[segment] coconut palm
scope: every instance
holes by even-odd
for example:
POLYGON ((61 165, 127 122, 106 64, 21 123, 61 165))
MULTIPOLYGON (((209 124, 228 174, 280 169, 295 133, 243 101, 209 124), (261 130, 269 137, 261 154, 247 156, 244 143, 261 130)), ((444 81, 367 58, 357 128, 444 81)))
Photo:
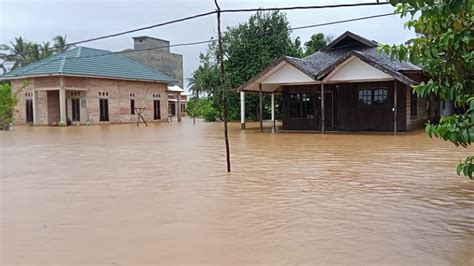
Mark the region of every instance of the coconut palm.
POLYGON ((189 81, 188 87, 190 92, 197 98, 199 98, 199 96, 202 91, 202 90, 199 85, 196 81, 195 78, 191 77, 192 78, 188 78, 188 83, 189 81))
POLYGON ((43 59, 49 57, 54 54, 63 52, 73 47, 73 45, 68 45, 66 41, 66 35, 63 36, 59 35, 53 38, 54 48, 49 41, 42 44, 39 44, 35 42, 30 42, 22 37, 16 37, 10 46, 3 44, 0 45, 0 68, 3 72, 7 72, 7 64, 12 64, 11 70, 43 59))
POLYGON ((2 70, 2 74, 3 73, 7 72, 7 64, 12 61, 12 57, 10 53, 11 48, 7 45, 3 44, 0 44, 0 69, 2 70))
POLYGON ((57 36, 53 38, 53 39, 55 50, 56 52, 60 53, 68 50, 75 46, 67 44, 67 35, 62 36, 60 35, 57 36))
POLYGON ((10 57, 14 62, 12 69, 28 64, 30 60, 29 57, 31 58, 30 54, 31 50, 31 43, 30 43, 23 38, 21 37, 16 37, 14 42, 11 42, 10 57))

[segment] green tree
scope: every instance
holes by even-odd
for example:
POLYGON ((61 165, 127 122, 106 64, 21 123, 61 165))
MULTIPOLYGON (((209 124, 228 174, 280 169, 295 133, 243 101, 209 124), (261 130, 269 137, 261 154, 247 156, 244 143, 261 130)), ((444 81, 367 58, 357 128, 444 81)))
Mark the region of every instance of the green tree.
POLYGON ((59 36, 53 37, 54 47, 51 46, 50 42, 44 42, 43 44, 39 44, 35 42, 31 42, 22 37, 16 37, 13 42, 8 45, 4 44, 0 45, 0 68, 3 72, 7 72, 7 68, 6 65, 10 63, 12 65, 11 69, 13 69, 27 65, 36 62, 45 58, 49 57, 54 54, 63 52, 73 47, 72 45, 67 45, 66 40, 66 36, 59 36))
POLYGON ((310 39, 306 42, 304 43, 305 49, 304 55, 307 56, 308 56, 319 51, 319 50, 327 45, 327 40, 324 35, 323 33, 316 33, 318 34, 313 34, 310 39))
POLYGON ((57 36, 53 38, 54 45, 55 49, 54 49, 56 53, 61 53, 70 49, 74 47, 74 45, 69 45, 67 42, 67 35, 61 36, 62 35, 57 35, 57 36))
MULTIPOLYGON (((237 26, 227 28, 223 34, 224 58, 227 88, 236 88, 243 84, 280 57, 285 55, 289 56, 300 57, 304 55, 299 37, 293 40, 291 36, 290 26, 285 13, 276 11, 274 12, 258 12, 250 17, 248 21, 237 26)), ((217 47, 215 41, 209 45, 205 54, 200 55, 201 63, 192 76, 191 89, 194 93, 197 89, 205 94, 212 103, 218 120, 222 118, 222 95, 220 86, 219 69, 217 65, 217 47)), ((255 120, 259 119, 259 98, 257 94, 246 94, 246 113, 248 117, 255 120)), ((238 120, 240 116, 240 98, 238 93, 228 93, 229 120, 238 120)), ((270 106, 270 96, 264 96, 264 106, 270 106)), ((270 108, 264 108, 264 118, 270 117, 270 108)), ((276 112, 277 118, 280 113, 278 107, 276 112)))
MULTIPOLYGON (((426 132, 431 137, 436 137, 451 142, 456 146, 469 147, 474 140, 474 47, 473 25, 474 17, 473 13, 474 2, 470 0, 442 0, 438 1, 432 0, 391 0, 392 5, 396 6, 396 11, 401 13, 402 17, 411 15, 411 19, 405 23, 406 27, 414 29, 417 34, 416 38, 403 45, 382 45, 381 49, 395 57, 401 60, 409 59, 412 63, 421 65, 431 79, 413 87, 414 91, 420 96, 426 96, 430 94, 436 95, 443 99, 453 100, 458 110, 465 110, 457 114, 442 117, 438 124, 428 123, 426 127, 426 132)), ((473 179, 474 165, 474 156, 470 156, 458 165, 457 172, 473 179)))
POLYGON ((0 84, 0 129, 4 130, 8 130, 13 120, 12 121, 12 116, 14 109, 14 108, 18 101, 17 95, 16 94, 12 94, 11 85, 7 83, 2 83, 4 84, 0 84))
MULTIPOLYGON (((220 74, 219 69, 217 63, 212 58, 211 52, 214 47, 211 45, 207 54, 200 54, 200 59, 201 63, 199 67, 193 72, 192 77, 192 81, 190 89, 196 97, 201 93, 205 94, 207 100, 212 103, 213 109, 207 108, 207 110, 217 117, 210 119, 210 114, 207 120, 213 120, 222 119, 222 105, 221 103, 222 97, 220 85, 220 74)), ((201 112, 198 116, 202 117, 204 116, 201 112)))

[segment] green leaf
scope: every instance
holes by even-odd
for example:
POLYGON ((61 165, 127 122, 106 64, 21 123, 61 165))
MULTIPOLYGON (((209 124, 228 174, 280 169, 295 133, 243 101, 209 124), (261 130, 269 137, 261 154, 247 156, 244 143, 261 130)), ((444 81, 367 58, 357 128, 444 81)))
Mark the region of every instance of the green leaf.
POLYGON ((462 39, 463 42, 467 44, 469 44, 470 39, 469 38, 468 36, 464 36, 462 39))
POLYGON ((390 4, 393 6, 396 6, 398 4, 398 0, 390 0, 390 4))
POLYGON ((405 47, 404 46, 400 46, 400 48, 398 52, 398 56, 399 60, 404 60, 406 59, 407 51, 405 47))
POLYGON ((457 175, 460 175, 463 169, 463 165, 464 167, 463 162, 462 164, 461 162, 457 165, 456 170, 457 175))
POLYGON ((413 64, 418 65, 420 62, 420 60, 417 54, 417 51, 413 51, 413 49, 410 53, 410 60, 413 64))

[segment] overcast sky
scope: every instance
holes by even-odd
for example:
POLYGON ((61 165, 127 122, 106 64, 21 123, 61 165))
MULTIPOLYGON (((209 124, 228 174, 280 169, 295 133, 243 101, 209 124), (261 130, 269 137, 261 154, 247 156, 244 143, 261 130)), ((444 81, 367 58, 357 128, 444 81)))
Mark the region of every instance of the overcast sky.
MULTIPOLYGON (((0 0, 0 43, 9 44, 16 36, 22 36, 31 41, 42 42, 47 41, 58 35, 67 35, 67 41, 72 42, 154 24, 199 13, 211 11, 215 9, 213 0, 86 0, 0 0)), ((116 51, 133 47, 132 36, 145 35, 170 40, 172 44, 205 40, 216 35, 216 20, 215 15, 194 20, 99 41, 83 44, 83 46, 116 51)), ((383 43, 401 43, 415 35, 403 27, 404 20, 398 16, 386 17, 294 31, 292 34, 293 38, 300 36, 303 43, 314 33, 320 32, 336 36, 348 30, 365 37, 383 43)), ((291 26, 295 27, 392 12, 394 7, 388 5, 383 6, 290 11, 286 12, 291 26)), ((300 5, 312 5, 346 3, 375 2, 377 0, 309 0, 281 1, 277 0, 241 1, 218 0, 222 9, 235 8, 278 7, 300 5)), ((199 63, 198 54, 206 49, 206 44, 185 47, 171 47, 172 52, 182 54, 184 62, 184 79, 188 78, 199 63)), ((246 21, 252 13, 225 13, 223 17, 223 26, 234 26, 246 21)))

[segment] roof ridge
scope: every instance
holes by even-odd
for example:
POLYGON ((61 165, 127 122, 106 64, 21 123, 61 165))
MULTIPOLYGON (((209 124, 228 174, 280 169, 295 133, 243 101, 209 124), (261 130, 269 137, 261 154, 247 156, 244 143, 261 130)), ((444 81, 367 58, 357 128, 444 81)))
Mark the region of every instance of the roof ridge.
POLYGON ((76 56, 76 57, 80 57, 81 56, 82 50, 83 47, 79 46, 78 49, 76 56))
POLYGON ((58 68, 58 73, 62 73, 63 71, 64 66, 66 61, 66 57, 62 57, 61 60, 61 61, 58 68))
POLYGON ((114 55, 119 56, 139 66, 147 68, 147 69, 159 74, 163 75, 169 78, 175 82, 179 81, 169 75, 155 69, 147 66, 129 58, 124 56, 120 54, 114 53, 112 52, 114 55))

